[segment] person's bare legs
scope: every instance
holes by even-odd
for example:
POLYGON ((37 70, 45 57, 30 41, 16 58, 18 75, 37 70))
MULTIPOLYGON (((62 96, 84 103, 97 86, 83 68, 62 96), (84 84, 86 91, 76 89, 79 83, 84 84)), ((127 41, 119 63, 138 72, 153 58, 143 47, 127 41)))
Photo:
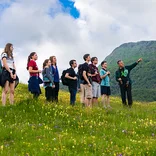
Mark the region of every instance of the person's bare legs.
POLYGON ((80 84, 80 101, 83 105, 85 102, 85 93, 84 89, 85 89, 83 84, 80 84))
POLYGON ((110 103, 110 96, 107 96, 107 105, 110 109, 111 108, 110 103))
POLYGON ((90 98, 86 98, 85 101, 85 106, 88 107, 92 107, 92 99, 90 98))
POLYGON ((88 107, 89 103, 89 99, 85 98, 84 104, 85 102, 85 107, 88 107))
POLYGON ((2 105, 5 106, 6 104, 6 99, 9 87, 9 81, 6 81, 5 85, 2 91, 2 105))
POLYGON ((14 102, 14 92, 15 86, 15 82, 11 83, 10 84, 10 104, 13 104, 14 102))
POLYGON ((88 99, 88 107, 92 107, 92 99, 88 99))
POLYGON ((98 105, 98 98, 97 97, 93 97, 92 101, 93 105, 98 105))
POLYGON ((100 97, 102 97, 102 103, 104 108, 106 108, 107 98, 106 100, 106 95, 104 94, 100 97))

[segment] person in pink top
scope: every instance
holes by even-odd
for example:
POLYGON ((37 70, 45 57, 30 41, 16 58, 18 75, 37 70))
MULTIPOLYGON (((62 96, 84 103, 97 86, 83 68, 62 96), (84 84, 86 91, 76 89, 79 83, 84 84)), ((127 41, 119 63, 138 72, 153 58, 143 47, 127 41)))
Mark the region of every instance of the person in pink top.
POLYGON ((38 97, 41 93, 40 84, 44 83, 43 82, 39 76, 39 73, 41 73, 41 70, 39 70, 37 65, 36 63, 36 59, 37 61, 38 57, 36 53, 37 52, 33 52, 28 56, 27 69, 29 71, 30 77, 28 83, 28 88, 31 93, 32 93, 34 98, 38 98, 38 97))

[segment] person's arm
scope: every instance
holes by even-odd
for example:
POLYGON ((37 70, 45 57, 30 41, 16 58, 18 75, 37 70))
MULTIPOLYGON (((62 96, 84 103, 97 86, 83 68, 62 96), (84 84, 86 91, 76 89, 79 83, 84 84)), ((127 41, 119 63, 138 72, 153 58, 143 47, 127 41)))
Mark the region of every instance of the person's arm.
POLYGON ((69 73, 66 73, 65 78, 73 80, 76 80, 78 78, 76 76, 74 77, 69 76, 69 73))
POLYGON ((122 83, 122 80, 120 76, 119 75, 119 71, 116 71, 115 76, 116 81, 122 83))
POLYGON ((128 69, 131 70, 137 66, 139 62, 143 61, 142 60, 142 58, 138 59, 137 61, 131 65, 127 66, 128 69))
POLYGON ((83 71, 83 76, 84 80, 88 83, 89 86, 91 86, 90 81, 89 82, 88 78, 86 74, 86 71, 83 71))
POLYGON ((6 57, 2 58, 3 67, 10 73, 11 78, 13 78, 13 74, 8 65, 7 62, 6 58, 4 58, 6 57))
POLYGON ((106 72, 100 71, 100 78, 103 79, 109 74, 110 74, 110 72, 106 72))
POLYGON ((36 67, 36 63, 34 61, 30 61, 28 64, 28 69, 29 73, 41 73, 41 70, 34 70, 33 67, 36 67))
POLYGON ((46 77, 49 79, 53 86, 53 84, 54 84, 52 76, 51 77, 50 73, 49 69, 50 70, 49 68, 45 68, 46 77))
POLYGON ((14 61, 13 63, 13 67, 16 72, 16 67, 14 61))
POLYGON ((10 73, 12 73, 7 63, 7 62, 6 58, 2 58, 3 67, 10 73))
POLYGON ((15 74, 13 76, 14 79, 16 79, 16 67, 14 61, 13 63, 13 67, 15 71, 15 74))
POLYGON ((88 76, 92 77, 96 76, 95 72, 92 66, 92 64, 89 65, 90 73, 88 73, 88 76))
POLYGON ((29 66, 28 71, 31 73, 41 73, 41 70, 33 70, 33 67, 29 66))

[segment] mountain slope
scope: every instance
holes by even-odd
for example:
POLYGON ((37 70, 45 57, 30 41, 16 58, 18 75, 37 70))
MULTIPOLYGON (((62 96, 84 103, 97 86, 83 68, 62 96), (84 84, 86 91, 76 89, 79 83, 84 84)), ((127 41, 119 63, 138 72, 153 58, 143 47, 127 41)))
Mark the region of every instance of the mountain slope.
POLYGON ((116 62, 121 59, 125 62, 125 65, 128 65, 134 63, 137 59, 141 57, 143 58, 143 62, 140 63, 137 67, 132 70, 131 75, 132 80, 133 84, 133 96, 135 100, 148 101, 156 101, 156 41, 140 41, 142 42, 131 43, 127 43, 123 44, 115 49, 109 56, 104 59, 108 62, 108 67, 111 73, 112 94, 119 95, 119 90, 117 82, 115 80, 115 72, 118 68, 116 62))

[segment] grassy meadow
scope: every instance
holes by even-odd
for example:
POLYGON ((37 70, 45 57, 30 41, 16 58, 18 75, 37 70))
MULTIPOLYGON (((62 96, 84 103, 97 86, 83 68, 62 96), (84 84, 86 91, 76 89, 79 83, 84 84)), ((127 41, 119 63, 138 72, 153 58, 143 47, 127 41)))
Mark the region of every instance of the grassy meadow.
POLYGON ((59 103, 51 103, 47 104, 44 97, 44 93, 39 97, 38 101, 34 101, 31 94, 28 93, 26 85, 21 84, 16 88, 15 99, 15 105, 0 106, 0 155, 3 156, 110 156, 136 156, 156 156, 156 102, 150 103, 144 103, 134 102, 132 109, 123 108, 121 104, 120 98, 111 97, 111 101, 112 109, 103 109, 100 105, 92 108, 84 108, 79 102, 79 96, 75 107, 71 107, 69 104, 69 94, 60 90, 59 103))

